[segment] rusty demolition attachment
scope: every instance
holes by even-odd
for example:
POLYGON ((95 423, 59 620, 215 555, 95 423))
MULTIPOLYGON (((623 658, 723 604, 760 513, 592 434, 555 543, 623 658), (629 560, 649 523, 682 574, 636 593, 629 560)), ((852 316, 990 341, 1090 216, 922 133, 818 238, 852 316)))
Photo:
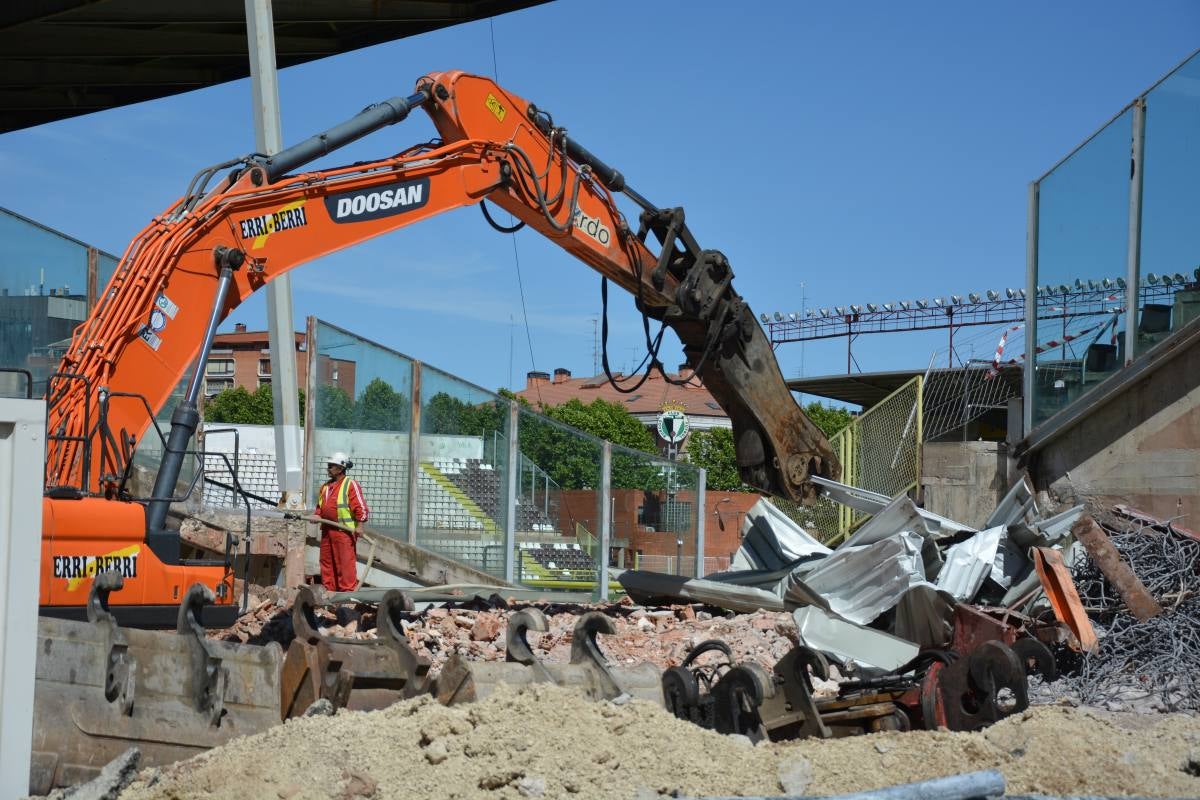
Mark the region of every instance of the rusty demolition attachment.
POLYGON ((570 663, 543 663, 534 653, 526 638, 529 632, 547 632, 549 628, 545 615, 539 608, 531 607, 513 613, 508 620, 506 639, 506 662, 471 662, 456 653, 445 664, 436 682, 435 695, 442 704, 451 705, 482 700, 503 684, 519 687, 539 683, 549 683, 578 690, 591 700, 614 699, 625 695, 662 704, 659 670, 649 663, 617 667, 609 664, 597 640, 598 634, 615 634, 614 622, 601 612, 590 612, 580 617, 573 631, 570 663))
POLYGON ((413 600, 400 590, 387 591, 377 609, 377 639, 332 638, 322 631, 316 616, 317 597, 309 586, 300 589, 293 603, 292 620, 296 637, 289 646, 280 677, 280 712, 283 719, 301 715, 317 700, 326 699, 336 709, 375 710, 429 691, 429 661, 411 648, 401 628, 401 616, 414 610, 413 600))
POLYGON ((1028 707, 1027 674, 1038 673, 1050 679, 1057 673, 1053 656, 1046 646, 1034 638, 1017 638, 1017 628, 961 604, 957 607, 950 651, 927 650, 892 673, 871 675, 840 684, 837 696, 816 698, 812 678, 830 679, 829 660, 820 652, 799 644, 779 660, 770 674, 755 664, 735 663, 730 647, 717 639, 696 644, 680 666, 667 669, 661 677, 666 708, 677 717, 721 733, 745 735, 754 741, 811 737, 828 738, 884 731, 904 731, 916 726, 932 730, 943 727, 956 731, 977 730, 1028 707), (700 661, 701 655, 721 653, 719 660, 700 661))
POLYGON ((250 646, 207 639, 198 621, 205 603, 212 601, 211 591, 199 584, 190 587, 181 605, 176 633, 121 628, 109 610, 109 595, 123 587, 123 578, 112 571, 95 576, 87 604, 87 621, 39 617, 30 793, 45 794, 55 786, 71 785, 94 778, 102 767, 135 743, 142 751, 141 765, 156 766, 188 758, 240 736, 259 732, 279 723, 279 680, 282 652, 278 645, 250 646))

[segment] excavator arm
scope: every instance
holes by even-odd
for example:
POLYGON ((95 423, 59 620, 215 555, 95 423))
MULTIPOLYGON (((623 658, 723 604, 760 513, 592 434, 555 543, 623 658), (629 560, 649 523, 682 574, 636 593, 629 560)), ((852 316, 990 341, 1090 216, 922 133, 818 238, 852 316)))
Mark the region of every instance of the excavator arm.
POLYGON ((482 77, 455 71, 422 76, 413 94, 373 105, 346 122, 270 157, 253 156, 201 172, 181 199, 150 223, 131 243, 91 317, 76 330, 60 370, 72 378, 51 384, 46 485, 51 494, 73 487, 81 494, 111 494, 120 480, 124 454, 150 425, 145 407, 130 398, 141 394, 155 410, 162 407, 190 365, 195 365, 185 400, 177 407, 147 522, 148 536, 163 532, 165 513, 187 442, 199 422, 196 405, 215 328, 244 300, 273 278, 308 261, 455 208, 489 202, 499 206, 635 296, 642 312, 677 332, 689 363, 731 418, 742 479, 763 491, 799 501, 816 496, 809 475, 839 477, 840 465, 822 433, 803 413, 786 387, 768 341, 747 304, 732 287, 733 272, 723 253, 700 248, 686 225, 682 209, 656 207, 627 185, 623 175, 581 146, 543 110, 482 77), (302 171, 309 162, 373 131, 402 120, 418 106, 431 116, 442 142, 414 147, 388 158, 331 169, 302 171), (635 230, 616 207, 615 193, 623 193, 643 209, 635 230), (97 394, 105 396, 102 427, 91 405, 97 394))

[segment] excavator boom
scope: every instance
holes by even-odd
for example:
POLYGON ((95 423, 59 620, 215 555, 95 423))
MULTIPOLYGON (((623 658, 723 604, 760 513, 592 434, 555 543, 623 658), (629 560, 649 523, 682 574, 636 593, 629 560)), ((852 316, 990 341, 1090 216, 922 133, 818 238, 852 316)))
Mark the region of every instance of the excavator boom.
MULTIPOLYGON (((200 172, 183 197, 150 223, 130 244, 92 316, 76 330, 60 370, 69 378, 53 383, 48 395, 47 505, 53 519, 56 504, 124 494, 130 453, 151 422, 147 409, 161 408, 190 365, 194 366, 185 399, 176 407, 152 497, 146 499, 145 543, 164 570, 179 563, 179 537, 166 526, 166 515, 191 435, 200 422, 196 402, 204 377, 205 360, 217 327, 241 302, 272 279, 308 261, 456 208, 490 201, 634 295, 640 311, 678 334, 690 365, 731 418, 742 480, 764 491, 798 501, 816 496, 808 476, 839 477, 839 464, 823 434, 805 416, 786 387, 766 337, 747 304, 732 287, 733 272, 723 253, 699 247, 679 208, 658 208, 631 188, 623 175, 568 136, 546 111, 479 76, 447 71, 421 77, 413 94, 374 105, 344 123, 270 157, 252 156, 200 172), (304 172, 311 160, 405 117, 418 107, 430 114, 442 141, 414 147, 382 160, 304 172), (615 195, 621 192, 642 209, 635 229, 617 207, 615 195)), ((46 588, 55 581, 49 574, 43 582, 43 605, 82 604, 86 591, 73 598, 46 588)), ((156 591, 169 603, 185 586, 166 579, 156 591)), ((144 537, 130 530, 130 545, 144 537)))

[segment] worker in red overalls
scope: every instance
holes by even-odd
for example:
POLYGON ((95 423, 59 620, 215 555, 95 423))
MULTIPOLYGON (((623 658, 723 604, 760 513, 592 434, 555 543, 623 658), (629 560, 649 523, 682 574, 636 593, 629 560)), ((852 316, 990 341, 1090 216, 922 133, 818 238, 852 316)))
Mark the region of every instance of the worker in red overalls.
POLYGON ((356 549, 358 526, 368 520, 368 508, 360 485, 345 473, 354 465, 344 452, 336 452, 327 459, 328 481, 321 486, 316 516, 339 523, 357 532, 351 533, 330 525, 321 525, 320 558, 321 583, 329 591, 353 591, 358 587, 356 549))

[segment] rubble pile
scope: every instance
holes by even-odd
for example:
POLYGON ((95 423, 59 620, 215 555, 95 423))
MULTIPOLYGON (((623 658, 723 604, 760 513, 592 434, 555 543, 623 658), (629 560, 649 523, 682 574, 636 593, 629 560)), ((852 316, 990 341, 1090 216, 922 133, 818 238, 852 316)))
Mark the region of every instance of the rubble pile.
POLYGON ((1081 599, 1098 631, 1099 645, 1097 652, 1085 655, 1064 681, 1065 687, 1083 703, 1119 710, 1146 708, 1159 711, 1200 710, 1200 541, 1154 520, 1111 513, 1097 516, 1121 557, 1164 611, 1141 622, 1130 613, 1121 597, 1091 558, 1080 559, 1071 572, 1081 599))
MULTIPOLYGON (((626 598, 622 602, 594 604, 544 603, 506 603, 504 608, 494 608, 481 600, 450 604, 405 615, 400 625, 413 649, 431 661, 431 675, 437 675, 448 658, 456 651, 471 661, 504 661, 507 620, 511 612, 528 607, 541 608, 550 626, 546 633, 530 632, 527 639, 541 660, 554 663, 570 661, 573 628, 582 614, 599 610, 614 621, 617 633, 601 637, 600 643, 608 659, 615 665, 649 662, 662 669, 680 664, 692 647, 707 639, 718 638, 728 643, 738 661, 752 661, 769 670, 796 642, 796 629, 790 614, 767 611, 737 614, 697 604, 650 608, 639 605, 626 598)), ((212 638, 260 645, 274 641, 286 648, 294 636, 291 619, 291 595, 277 588, 252 589, 250 608, 231 628, 208 632, 212 638)), ((335 608, 319 607, 315 609, 328 635, 347 638, 375 638, 375 606, 362 604, 335 608)))
POLYGON ((511 800, 526 798, 630 798, 799 795, 814 796, 867 790, 975 770, 996 769, 1003 773, 1008 794, 1200 796, 1199 720, 1180 715, 1134 720, 1130 716, 1059 707, 1032 709, 974 734, 924 731, 753 745, 744 737, 723 736, 677 719, 658 706, 644 702, 589 702, 576 692, 544 684, 518 691, 505 687, 478 703, 444 708, 428 697, 399 703, 382 710, 295 719, 257 735, 242 737, 187 761, 144 771, 120 796, 125 800, 148 798, 342 798, 481 797, 511 800))

